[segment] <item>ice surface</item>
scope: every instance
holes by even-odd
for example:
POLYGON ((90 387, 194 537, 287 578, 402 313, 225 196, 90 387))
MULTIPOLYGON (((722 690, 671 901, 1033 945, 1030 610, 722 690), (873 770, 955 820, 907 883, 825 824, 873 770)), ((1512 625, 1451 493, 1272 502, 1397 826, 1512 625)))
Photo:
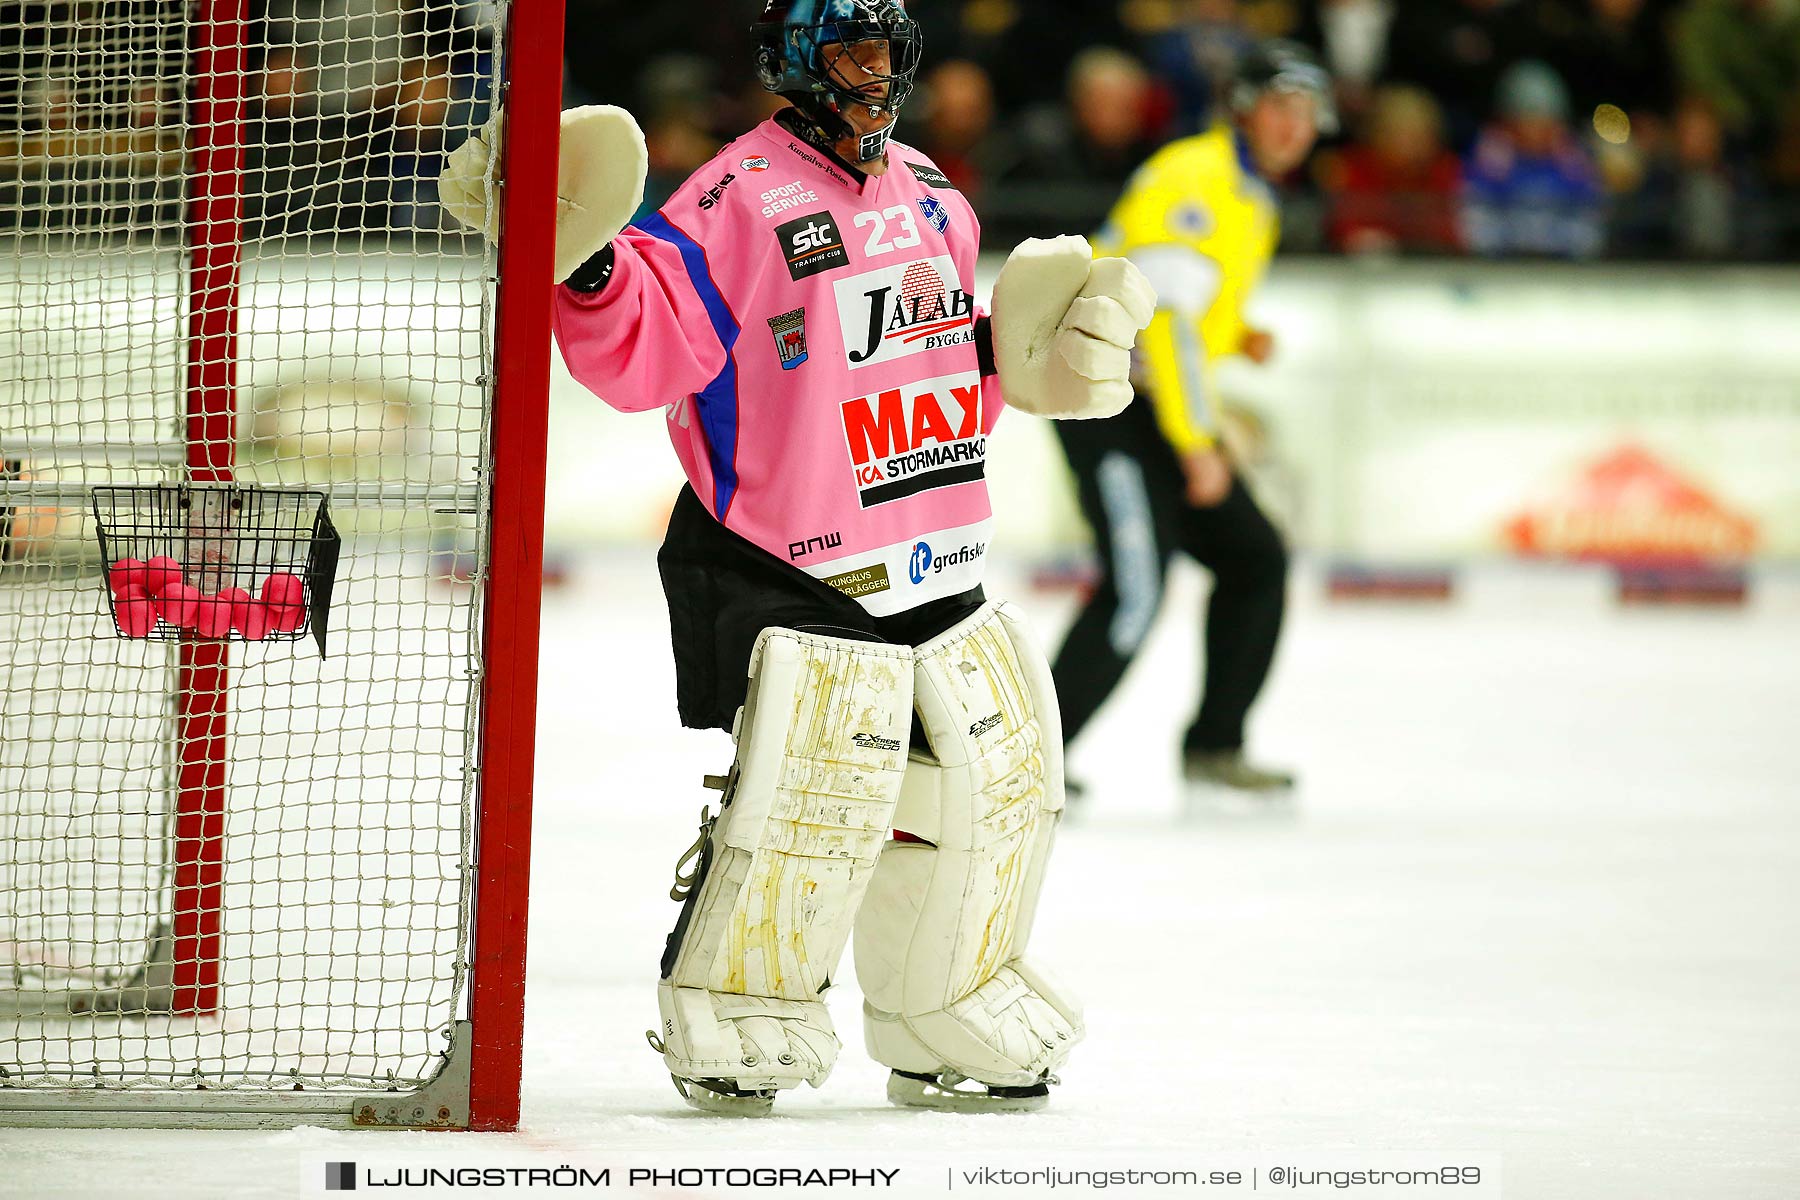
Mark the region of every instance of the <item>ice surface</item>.
MULTIPOLYGON (((665 893, 703 802, 700 776, 728 765, 726 738, 676 730, 664 618, 648 549, 590 557, 546 603, 524 1131, 508 1138, 376 1134, 0 1131, 0 1195, 298 1195, 327 1159, 442 1161, 529 1151, 540 1165, 639 1150, 688 1164, 771 1147, 792 1163, 825 1152, 997 1155, 1108 1147, 1177 1150, 1195 1163, 1275 1161, 1303 1152, 1462 1151, 1499 1156, 1508 1197, 1790 1197, 1800 1193, 1800 613, 1790 589, 1744 613, 1612 612, 1582 592, 1492 589, 1455 608, 1325 607, 1305 579, 1254 741, 1263 756, 1303 772, 1302 817, 1293 823, 1177 826, 1172 746, 1194 700, 1198 578, 1180 574, 1149 652, 1071 762, 1094 786, 1089 814, 1060 840, 1033 953, 1080 984, 1090 1028, 1046 1114, 966 1119, 893 1110, 882 1101, 883 1074, 862 1055, 854 980, 847 969, 832 1004, 847 1049, 827 1088, 785 1097, 773 1122, 710 1121, 684 1111, 642 1032, 654 1020, 653 974, 675 908, 665 893)), ((1001 562, 990 590, 1020 598, 1050 643, 1068 617, 1068 597, 1031 595, 1001 562)))

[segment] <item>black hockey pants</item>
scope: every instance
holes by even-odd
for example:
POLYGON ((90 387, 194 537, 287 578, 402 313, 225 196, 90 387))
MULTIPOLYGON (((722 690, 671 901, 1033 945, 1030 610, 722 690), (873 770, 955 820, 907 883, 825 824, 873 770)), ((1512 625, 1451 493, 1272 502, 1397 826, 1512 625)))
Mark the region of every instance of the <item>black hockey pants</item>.
POLYGON ((1158 428, 1150 401, 1141 395, 1125 412, 1110 420, 1057 422, 1055 427, 1077 479, 1081 507, 1094 532, 1102 573, 1095 590, 1071 628, 1053 666, 1067 743, 1073 742, 1113 690, 1150 632, 1164 593, 1167 566, 1178 549, 1211 571, 1215 580, 1204 624, 1205 663, 1200 708, 1184 739, 1185 750, 1235 749, 1243 745, 1246 716, 1266 680, 1282 625, 1288 560, 1283 540, 1236 477, 1228 496, 1218 507, 1197 508, 1187 504, 1181 462, 1158 428))

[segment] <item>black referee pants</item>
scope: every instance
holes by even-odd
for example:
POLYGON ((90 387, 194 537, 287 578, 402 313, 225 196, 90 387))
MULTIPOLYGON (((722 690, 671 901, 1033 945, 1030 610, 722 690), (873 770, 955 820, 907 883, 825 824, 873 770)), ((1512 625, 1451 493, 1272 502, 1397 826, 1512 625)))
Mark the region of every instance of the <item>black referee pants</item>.
POLYGON ((1205 566, 1215 577, 1204 627, 1205 662, 1199 710, 1184 738, 1184 751, 1236 749, 1243 745, 1246 715, 1265 683, 1283 620, 1288 556, 1280 536, 1237 477, 1226 499, 1214 508, 1197 508, 1187 504, 1184 472, 1174 451, 1159 430, 1150 400, 1141 396, 1120 415, 1108 420, 1053 423, 1077 480, 1080 505, 1094 533, 1102 572, 1098 585, 1073 624, 1052 666, 1067 740, 1073 742, 1109 696, 1147 637, 1161 605, 1169 562, 1178 550, 1205 566))

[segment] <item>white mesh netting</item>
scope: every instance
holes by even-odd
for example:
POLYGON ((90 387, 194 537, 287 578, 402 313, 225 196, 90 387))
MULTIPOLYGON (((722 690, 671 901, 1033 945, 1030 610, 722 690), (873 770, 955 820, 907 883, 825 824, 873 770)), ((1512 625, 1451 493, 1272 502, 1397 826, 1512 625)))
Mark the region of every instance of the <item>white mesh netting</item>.
POLYGON ((273 0, 251 6, 236 32, 208 0, 92 0, 72 6, 1 5, 0 150, 0 1088, 115 1087, 385 1089, 420 1084, 442 1068, 463 997, 472 846, 473 755, 494 261, 478 239, 447 232, 432 191, 442 153, 488 116, 502 6, 449 0, 273 0), (108 608, 91 488, 180 482, 188 476, 192 360, 227 355, 226 327, 236 325, 237 388, 228 395, 236 426, 225 456, 236 484, 324 491, 343 539, 323 661, 313 640, 229 644, 223 737, 182 736, 181 715, 206 702, 178 666, 182 644, 120 637, 108 608), (208 241, 242 264, 235 289, 195 274, 193 247, 208 241), (207 803, 202 759, 223 763, 222 837, 194 819, 207 803), (204 192, 242 193, 242 225, 207 219, 191 200, 204 192), (232 71, 233 53, 208 58, 206 45, 240 42, 235 82, 199 79, 201 63, 232 71), (223 860, 217 908, 190 877, 209 856, 223 860), (170 1013, 188 1003, 216 970, 217 1011, 170 1013))

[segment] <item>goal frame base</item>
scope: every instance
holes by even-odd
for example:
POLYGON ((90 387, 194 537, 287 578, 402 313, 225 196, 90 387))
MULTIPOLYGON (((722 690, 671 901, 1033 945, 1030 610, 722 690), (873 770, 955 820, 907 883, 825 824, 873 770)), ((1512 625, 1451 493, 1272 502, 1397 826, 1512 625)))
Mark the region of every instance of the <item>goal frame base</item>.
POLYGON ((376 1129, 461 1131, 471 1129, 472 1029, 469 1021, 459 1021, 454 1029, 448 1058, 438 1075, 414 1091, 365 1093, 304 1091, 259 1092, 236 1089, 32 1089, 0 1087, 0 1127, 188 1129, 281 1129, 305 1126, 342 1130, 376 1129))

